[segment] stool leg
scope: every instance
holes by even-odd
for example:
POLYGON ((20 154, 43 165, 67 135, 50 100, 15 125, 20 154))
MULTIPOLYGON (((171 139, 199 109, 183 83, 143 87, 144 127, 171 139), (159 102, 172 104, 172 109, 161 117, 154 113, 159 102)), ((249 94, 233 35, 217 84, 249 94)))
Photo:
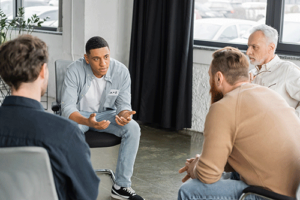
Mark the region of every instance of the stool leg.
POLYGON ((114 172, 110 169, 96 169, 95 172, 105 173, 109 175, 110 175, 111 178, 113 182, 114 185, 115 183, 115 177, 114 172))
POLYGON ((240 200, 244 200, 247 195, 244 193, 243 193, 239 199, 240 200))

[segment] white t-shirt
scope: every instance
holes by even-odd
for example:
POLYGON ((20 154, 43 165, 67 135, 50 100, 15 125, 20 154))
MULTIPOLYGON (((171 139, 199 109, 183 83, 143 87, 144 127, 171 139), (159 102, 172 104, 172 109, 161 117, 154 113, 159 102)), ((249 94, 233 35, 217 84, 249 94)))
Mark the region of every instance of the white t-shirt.
POLYGON ((93 112, 98 112, 98 111, 100 104, 101 97, 106 85, 106 82, 103 75, 103 77, 101 78, 94 77, 94 79, 92 80, 88 90, 84 97, 80 100, 80 111, 93 112))

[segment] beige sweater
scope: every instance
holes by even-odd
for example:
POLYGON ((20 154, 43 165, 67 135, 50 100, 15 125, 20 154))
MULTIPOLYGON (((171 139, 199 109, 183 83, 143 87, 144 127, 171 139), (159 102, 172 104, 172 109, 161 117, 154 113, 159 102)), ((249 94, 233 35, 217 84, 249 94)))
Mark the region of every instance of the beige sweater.
POLYGON ((205 183, 214 183, 220 179, 227 161, 233 169, 241 175, 243 181, 249 185, 253 185, 260 186, 283 195, 295 197, 297 188, 300 181, 300 120, 296 115, 294 109, 290 107, 282 97, 270 89, 249 83, 245 84, 226 94, 223 99, 215 103, 211 106, 205 122, 203 150, 196 169, 198 179, 205 183))

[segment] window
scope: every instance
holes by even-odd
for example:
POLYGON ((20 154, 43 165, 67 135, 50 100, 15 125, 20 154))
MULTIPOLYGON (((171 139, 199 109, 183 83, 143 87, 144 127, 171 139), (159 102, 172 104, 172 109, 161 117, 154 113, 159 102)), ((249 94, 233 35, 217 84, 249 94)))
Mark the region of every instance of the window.
POLYGON ((13 0, 0 0, 0 7, 6 16, 8 16, 12 14, 13 12, 13 0))
POLYGON ((36 14, 40 19, 44 19, 47 18, 47 19, 42 25, 42 27, 36 27, 36 29, 38 29, 50 31, 60 31, 62 26, 61 7, 61 0, 0 0, 0 7, 3 11, 8 17, 8 19, 12 19, 16 17, 18 9, 21 7, 24 7, 24 12, 25 12, 24 16, 25 20, 29 18, 34 14, 36 14))
POLYGON ((285 9, 284 10, 282 36, 282 42, 285 43, 296 44, 300 44, 300 0, 299 2, 298 0, 296 5, 295 1, 285 1, 285 6, 284 4, 285 9))
POLYGON ((219 38, 218 37, 218 41, 229 41, 238 37, 237 30, 235 25, 230 25, 232 26, 226 27, 226 28, 221 34, 219 38))
POLYGON ((212 46, 215 47, 233 46, 243 50, 247 50, 247 43, 251 28, 260 24, 267 24, 277 29, 279 36, 278 46, 276 52, 281 54, 296 55, 300 56, 300 0, 195 0, 194 15, 194 45, 212 46), (201 10, 201 7, 206 8, 201 10))

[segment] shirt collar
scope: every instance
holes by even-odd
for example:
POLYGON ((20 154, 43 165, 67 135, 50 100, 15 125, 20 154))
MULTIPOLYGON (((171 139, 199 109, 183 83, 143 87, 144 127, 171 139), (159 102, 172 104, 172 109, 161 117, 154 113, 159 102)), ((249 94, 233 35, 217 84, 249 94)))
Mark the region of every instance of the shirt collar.
POLYGON ((7 96, 4 100, 2 106, 15 106, 26 107, 39 110, 44 111, 44 109, 41 103, 36 100, 29 98, 18 96, 7 96))
POLYGON ((261 71, 266 71, 270 70, 270 68, 276 64, 280 59, 278 55, 275 55, 275 56, 272 60, 267 63, 262 65, 261 69, 259 70, 258 66, 255 66, 258 72, 261 71))

